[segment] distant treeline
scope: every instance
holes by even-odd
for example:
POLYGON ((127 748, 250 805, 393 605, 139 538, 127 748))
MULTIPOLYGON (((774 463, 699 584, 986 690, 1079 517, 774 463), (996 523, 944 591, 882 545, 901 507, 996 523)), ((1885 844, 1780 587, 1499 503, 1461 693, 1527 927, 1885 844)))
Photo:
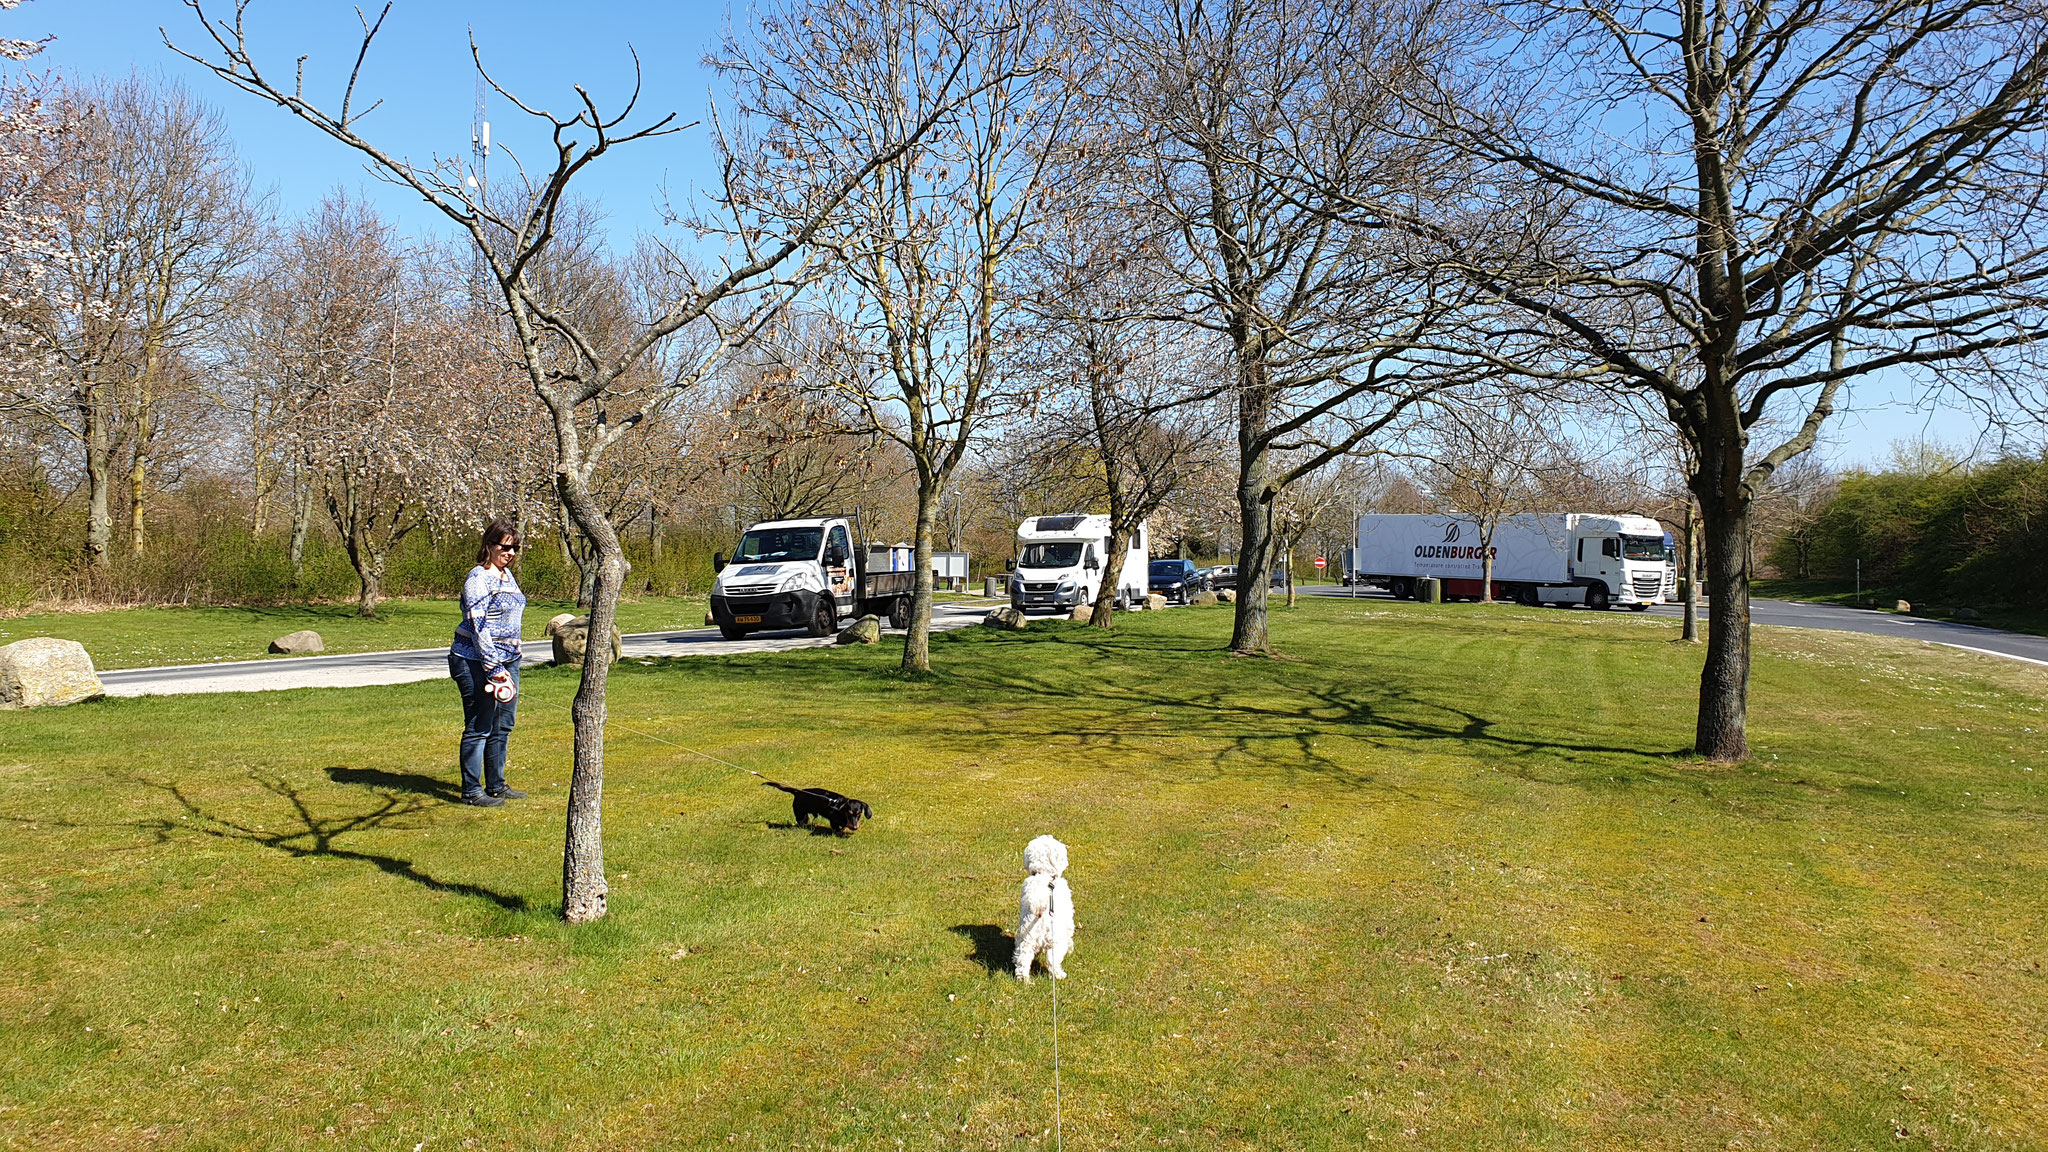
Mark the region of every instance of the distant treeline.
POLYGON ((1786 577, 1846 582, 1855 579, 1859 559, 1864 587, 1896 590, 1909 598, 1963 605, 2048 607, 2048 454, 2037 458, 2007 457, 1991 463, 1925 470, 1845 473, 1837 479, 1832 494, 1822 498, 1771 544, 1768 559, 1786 577))

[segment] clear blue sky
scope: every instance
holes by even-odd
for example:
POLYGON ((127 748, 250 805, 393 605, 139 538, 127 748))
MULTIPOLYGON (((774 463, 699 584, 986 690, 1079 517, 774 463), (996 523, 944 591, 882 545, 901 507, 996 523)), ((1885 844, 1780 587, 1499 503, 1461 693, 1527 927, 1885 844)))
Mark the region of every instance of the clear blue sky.
MULTIPOLYGON (((467 151, 476 92, 467 46, 470 27, 494 76, 529 103, 558 110, 573 106, 572 84, 582 83, 609 110, 628 94, 632 78, 629 46, 639 52, 644 74, 643 112, 702 118, 715 80, 698 66, 726 20, 725 0, 500 0, 466 4, 443 0, 396 0, 368 64, 358 91, 385 102, 364 125, 365 135, 414 160, 467 151)), ((277 108, 235 91, 162 46, 158 26, 191 51, 211 45, 180 0, 33 0, 0 18, 0 33, 23 38, 58 36, 36 63, 81 78, 139 70, 176 78, 223 111, 237 145, 260 186, 271 189, 282 212, 301 212, 338 185, 362 192, 405 229, 440 231, 439 220, 410 191, 373 182, 353 154, 277 108)), ((716 178, 702 127, 677 136, 620 149, 578 178, 583 194, 601 205, 617 243, 660 224, 656 205, 666 187, 679 201, 716 178)), ((307 91, 326 107, 336 104, 361 33, 353 5, 333 0, 252 0, 247 20, 259 64, 279 80, 289 80, 296 56, 307 53, 307 91)), ((1978 438, 1975 421, 1957 405, 1928 411, 1915 405, 1920 391, 1902 380, 1861 381, 1831 423, 1824 454, 1839 464, 1882 464, 1895 440, 1931 437, 1968 450, 1978 438)), ((492 97, 494 146, 508 143, 535 156, 540 138, 522 128, 523 115, 492 97)), ((210 0, 209 7, 231 16, 233 0, 210 0)), ((503 171, 504 153, 493 149, 493 173, 503 171)))
MULTIPOLYGON (((591 0, 587 2, 396 0, 372 51, 358 92, 386 102, 363 123, 364 135, 414 160, 467 151, 476 92, 467 39, 472 26, 486 63, 505 86, 530 104, 558 111, 574 107, 572 84, 583 84, 607 111, 629 95, 633 76, 629 46, 640 54, 644 78, 641 110, 695 121, 705 114, 710 77, 698 65, 726 20, 724 0, 591 0)), ((73 78, 124 74, 133 69, 174 78, 223 111, 235 141, 260 186, 273 190, 282 211, 299 212, 339 185, 362 191, 406 228, 434 227, 435 217, 410 190, 378 185, 352 153, 280 109, 238 92, 163 47, 159 26, 188 51, 212 47, 194 16, 179 0, 34 0, 0 17, 4 33, 23 38, 58 37, 31 66, 54 68, 73 78)), ((246 20, 257 61, 276 80, 289 83, 296 57, 308 53, 306 91, 324 107, 335 107, 361 35, 353 5, 326 0, 252 0, 246 20)), ((702 129, 620 149, 578 178, 583 194, 601 204, 619 241, 659 224, 655 204, 665 184, 680 199, 712 171, 702 129)), ((525 116, 492 95, 493 173, 503 170, 503 143, 537 156, 540 137, 524 129, 525 116)), ((208 11, 232 18, 233 0, 208 0, 208 11)), ((363 3, 372 20, 381 3, 363 3)))

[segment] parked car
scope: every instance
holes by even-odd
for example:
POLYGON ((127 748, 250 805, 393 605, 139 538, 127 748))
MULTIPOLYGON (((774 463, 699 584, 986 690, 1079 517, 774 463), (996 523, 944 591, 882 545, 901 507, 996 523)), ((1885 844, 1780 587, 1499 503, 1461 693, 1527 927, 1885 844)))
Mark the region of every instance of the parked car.
POLYGON ((1237 585, 1237 567, 1233 565, 1220 565, 1207 570, 1207 581, 1211 590, 1226 589, 1235 589, 1237 585))
POLYGON ((1169 601, 1185 604, 1197 593, 1204 590, 1205 584, 1198 567, 1191 561, 1183 559, 1158 559, 1150 562, 1148 575, 1150 592, 1164 595, 1169 601))

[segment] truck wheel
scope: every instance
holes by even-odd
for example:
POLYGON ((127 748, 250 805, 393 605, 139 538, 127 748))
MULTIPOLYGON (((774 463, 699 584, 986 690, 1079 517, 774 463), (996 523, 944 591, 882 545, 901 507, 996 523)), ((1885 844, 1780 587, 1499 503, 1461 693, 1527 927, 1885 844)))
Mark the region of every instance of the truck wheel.
POLYGON ((909 598, 900 597, 893 601, 889 610, 889 620, 891 627, 900 630, 905 630, 909 627, 911 613, 909 598))
POLYGON ((1410 600, 1414 598, 1415 590, 1413 581, 1405 578, 1396 578, 1390 582, 1390 591, 1394 598, 1401 600, 1410 600))
POLYGON ((736 625, 720 624, 718 630, 724 639, 734 641, 744 639, 748 633, 747 629, 736 625))
POLYGON ((1585 597, 1586 606, 1591 610, 1606 611, 1610 607, 1608 591, 1603 584, 1593 584, 1588 587, 1585 597))
POLYGON ((807 630, 810 636, 819 637, 834 635, 837 630, 833 603, 827 598, 822 597, 807 630))

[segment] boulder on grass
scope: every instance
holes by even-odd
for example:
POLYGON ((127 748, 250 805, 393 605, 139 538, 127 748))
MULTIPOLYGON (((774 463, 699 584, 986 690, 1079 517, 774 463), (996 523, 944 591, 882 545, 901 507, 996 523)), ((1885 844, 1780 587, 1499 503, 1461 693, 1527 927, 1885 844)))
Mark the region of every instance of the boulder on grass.
POLYGON ((66 705, 103 697, 105 691, 82 644, 72 641, 37 636, 0 647, 0 708, 11 709, 66 705))
POLYGON ((303 654, 324 652, 324 643, 322 638, 316 631, 303 630, 273 639, 267 650, 273 654, 303 654))
MULTIPOLYGON (((556 666, 569 667, 581 667, 585 660, 588 643, 589 615, 569 616, 565 614, 550 621, 548 633, 552 640, 553 661, 556 666)), ((610 637, 610 659, 615 662, 622 656, 622 649, 620 637, 615 626, 610 637)))
POLYGON ((837 635, 836 643, 841 645, 860 644, 874 644, 879 641, 881 634, 881 621, 876 615, 864 615, 841 629, 837 635))
POLYGON ((1074 607, 1069 616, 1070 621, 1086 623, 1092 620, 1094 609, 1093 604, 1082 604, 1074 607))
POLYGON ((1982 619, 1981 614, 1975 609, 1968 607, 1959 607, 1954 613, 1952 619, 1961 622, 1976 622, 1982 619))
POLYGON ((1894 610, 1899 613, 1906 614, 1910 614, 1913 609, 1911 603, 1902 599, 1896 601, 1894 610))
POLYGON ((1163 594, 1153 593, 1146 596, 1146 610, 1151 611, 1163 610, 1167 605, 1167 599, 1163 594))
POLYGON ((990 611, 981 622, 985 626, 1001 629, 1022 630, 1028 625, 1023 613, 1014 607, 1004 606, 990 611))
POLYGON ((1237 594, 1235 590, 1229 589, 1215 591, 1214 595, 1217 601, 1221 603, 1234 603, 1237 598, 1237 594))
POLYGON ((1195 606, 1211 606, 1220 602, 1217 594, 1211 591, 1204 590, 1195 594, 1189 602, 1195 606))

